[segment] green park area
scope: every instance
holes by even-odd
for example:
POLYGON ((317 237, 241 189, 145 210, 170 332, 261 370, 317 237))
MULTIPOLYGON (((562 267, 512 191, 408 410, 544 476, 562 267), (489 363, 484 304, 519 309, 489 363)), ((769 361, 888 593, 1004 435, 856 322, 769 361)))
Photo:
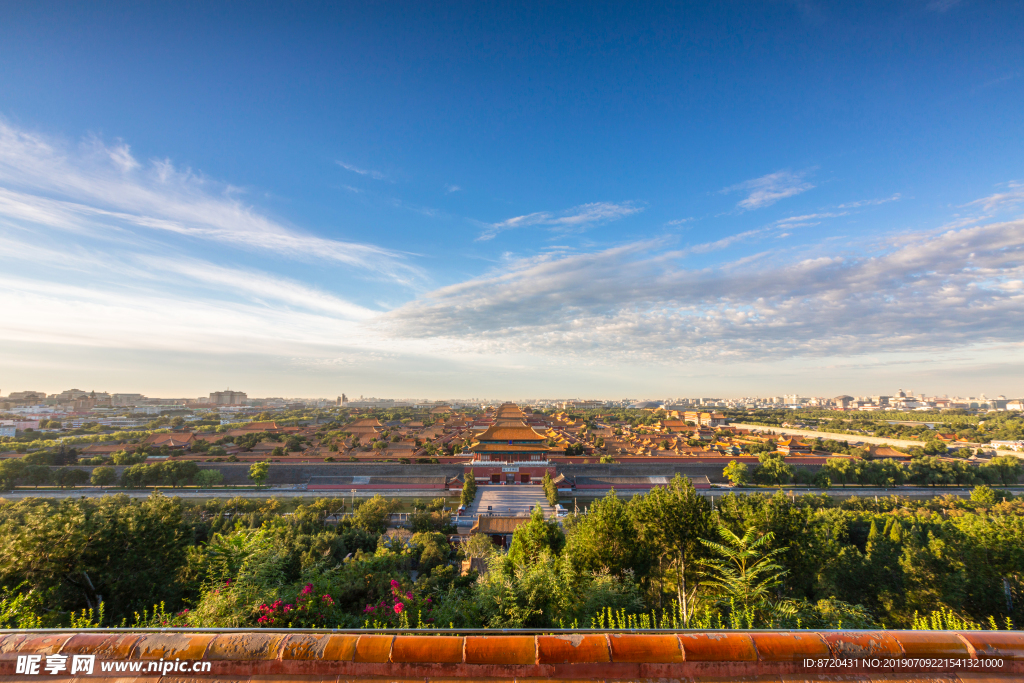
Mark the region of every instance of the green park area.
POLYGON ((353 514, 337 517, 348 501, 338 498, 293 503, 245 498, 191 502, 158 494, 139 500, 122 495, 62 500, 32 498, 0 504, 0 577, 3 627, 29 627, 70 625, 232 627, 535 627, 627 625, 716 628, 841 628, 911 627, 921 622, 1004 628, 1024 618, 1019 596, 1024 543, 1024 501, 979 485, 969 500, 941 497, 917 502, 895 497, 838 501, 826 495, 723 495, 713 508, 685 479, 677 478, 668 486, 624 501, 612 494, 588 504, 586 513, 551 521, 538 514, 515 531, 508 552, 499 551, 488 536, 470 535, 463 544, 449 542, 454 530, 443 499, 420 502, 405 530, 388 529, 388 519, 401 503, 379 497, 361 502, 353 514))

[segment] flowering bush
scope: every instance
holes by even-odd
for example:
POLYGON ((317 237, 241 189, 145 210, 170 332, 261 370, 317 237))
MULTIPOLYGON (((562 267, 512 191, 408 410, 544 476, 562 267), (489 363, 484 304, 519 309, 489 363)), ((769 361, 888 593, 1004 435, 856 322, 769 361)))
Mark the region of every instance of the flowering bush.
POLYGON ((332 614, 335 603, 334 599, 328 594, 316 595, 312 583, 308 583, 303 588, 293 603, 287 603, 279 599, 268 605, 264 603, 258 607, 258 614, 257 623, 264 627, 276 626, 303 627, 317 625, 325 625, 332 620, 332 614))
POLYGON ((366 616, 365 626, 384 627, 393 626, 403 628, 425 626, 430 624, 433 620, 430 615, 433 607, 431 598, 422 599, 414 595, 413 591, 403 591, 398 581, 393 579, 390 581, 391 593, 389 597, 380 600, 376 605, 368 604, 363 611, 366 616))

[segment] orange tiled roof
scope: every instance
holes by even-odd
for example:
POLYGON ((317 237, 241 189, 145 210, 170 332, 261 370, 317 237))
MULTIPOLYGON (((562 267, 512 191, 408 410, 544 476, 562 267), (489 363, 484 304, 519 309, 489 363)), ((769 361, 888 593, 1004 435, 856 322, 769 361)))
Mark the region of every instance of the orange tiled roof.
POLYGON ((171 448, 183 447, 195 442, 195 437, 192 433, 186 432, 172 432, 168 433, 152 434, 146 437, 142 444, 149 446, 161 447, 166 445, 171 448))
POLYGON ((476 437, 478 441, 493 440, 503 440, 501 441, 513 440, 544 441, 545 437, 532 428, 521 423, 502 422, 491 426, 476 437))
POLYGON ((0 664, 8 683, 39 683, 41 675, 15 674, 15 657, 25 655, 66 655, 69 668, 72 655, 92 654, 103 660, 156 662, 158 658, 171 656, 211 666, 195 679, 211 683, 344 678, 361 683, 376 680, 531 680, 541 683, 556 680, 634 681, 644 679, 703 681, 780 680, 937 681, 960 683, 977 680, 1016 681, 1024 675, 1024 635, 1019 631, 733 631, 662 633, 622 633, 585 630, 555 634, 526 631, 519 633, 410 635, 406 634, 315 631, 191 632, 187 629, 165 629, 158 633, 17 632, 0 636, 5 659, 0 664), (949 660, 942 668, 871 668, 875 660, 914 660, 920 658, 949 660), (993 661, 980 673, 971 673, 980 660, 993 661), (835 673, 836 662, 843 662, 842 675, 835 673))

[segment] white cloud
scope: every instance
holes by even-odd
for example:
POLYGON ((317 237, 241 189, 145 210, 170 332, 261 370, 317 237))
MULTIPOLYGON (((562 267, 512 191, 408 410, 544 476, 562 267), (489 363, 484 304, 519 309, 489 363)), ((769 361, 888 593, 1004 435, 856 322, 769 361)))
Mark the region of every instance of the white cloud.
POLYGON ((316 236, 282 224, 236 198, 239 189, 209 180, 186 169, 178 169, 168 160, 156 160, 144 165, 136 161, 125 143, 106 146, 94 137, 75 147, 0 122, 0 218, 9 229, 58 230, 125 242, 175 234, 193 239, 213 241, 239 248, 268 252, 284 258, 332 261, 407 283, 420 274, 400 254, 377 246, 316 236))
POLYGON ((227 294, 239 293, 251 297, 256 301, 277 301, 302 309, 324 312, 351 320, 364 320, 374 316, 377 312, 352 303, 330 294, 288 279, 249 269, 230 268, 195 259, 165 259, 154 257, 138 257, 138 261, 148 269, 181 275, 192 281, 214 286, 227 294))
POLYGON ((847 212, 823 212, 818 213, 793 216, 775 221, 774 225, 782 229, 787 229, 801 227, 807 227, 817 225, 823 220, 848 215, 847 212))
POLYGON ((444 187, 446 188, 446 193, 450 194, 461 191, 464 189, 457 185, 448 184, 444 187))
POLYGON ((835 208, 844 209, 860 208, 866 206, 872 206, 900 200, 901 196, 901 193, 894 193, 893 195, 887 198, 864 200, 841 204, 835 208))
POLYGON ((349 171, 378 180, 389 180, 387 176, 380 172, 372 170, 363 169, 341 161, 335 161, 339 166, 349 171))
POLYGON ((814 185, 804 180, 806 172, 795 173, 790 171, 783 170, 722 189, 723 194, 742 191, 747 193, 747 197, 738 202, 737 208, 743 210, 752 210, 767 207, 782 199, 797 195, 813 188, 814 185))
POLYGON ((578 206, 560 213, 538 212, 511 218, 497 223, 488 224, 476 241, 483 241, 492 239, 501 232, 511 229, 535 226, 541 226, 558 231, 567 232, 581 231, 593 225, 616 220, 644 210, 631 202, 620 203, 596 202, 578 206))
POLYGON ((696 220, 692 217, 687 217, 689 218, 676 219, 665 223, 665 226, 675 226, 682 225, 686 223, 696 220))
POLYGON ((944 13, 961 2, 961 0, 931 0, 926 4, 927 9, 941 13, 944 13))
POLYGON ((1018 181, 1011 181, 1004 184, 1006 191, 998 192, 983 198, 965 204, 964 207, 980 207, 984 212, 988 213, 1014 207, 1024 202, 1024 182, 1018 181))
POLYGON ((1017 284, 1024 279, 1024 220, 943 232, 907 234, 862 254, 820 247, 802 256, 773 254, 704 270, 679 269, 676 253, 658 253, 653 243, 634 244, 594 253, 524 260, 510 265, 504 272, 444 288, 380 317, 384 330, 397 336, 436 338, 440 330, 458 330, 460 342, 474 342, 481 353, 529 353, 576 358, 600 356, 607 364, 632 359, 664 363, 704 360, 751 360, 890 352, 923 352, 1020 339, 1024 317, 1024 291, 1017 284))

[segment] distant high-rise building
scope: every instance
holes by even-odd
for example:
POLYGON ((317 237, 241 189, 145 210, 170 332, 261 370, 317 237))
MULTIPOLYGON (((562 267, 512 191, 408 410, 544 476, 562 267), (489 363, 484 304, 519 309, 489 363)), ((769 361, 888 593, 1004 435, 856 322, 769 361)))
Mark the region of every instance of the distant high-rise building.
POLYGON ((345 405, 348 401, 347 397, 344 393, 337 398, 337 406, 341 406, 345 405))
POLYGON ((217 405, 237 405, 247 402, 247 393, 234 391, 226 390, 211 393, 209 396, 209 403, 217 405))
POLYGON ((28 402, 35 401, 44 401, 47 397, 46 392, 30 391, 23 391, 21 392, 12 392, 8 398, 12 401, 24 401, 28 402))

